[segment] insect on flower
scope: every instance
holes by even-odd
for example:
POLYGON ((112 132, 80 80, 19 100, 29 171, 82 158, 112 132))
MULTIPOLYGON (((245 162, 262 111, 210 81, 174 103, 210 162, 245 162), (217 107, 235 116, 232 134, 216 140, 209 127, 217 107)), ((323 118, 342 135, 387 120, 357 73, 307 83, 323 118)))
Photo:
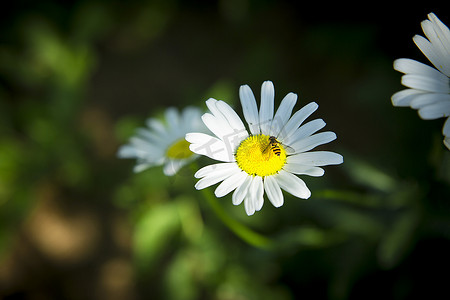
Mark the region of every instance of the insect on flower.
POLYGON ((294 152, 294 149, 289 146, 283 144, 279 141, 277 139, 275 136, 270 136, 269 138, 269 142, 268 144, 262 152, 263 154, 267 154, 268 150, 271 149, 275 155, 280 156, 281 152, 280 146, 284 148, 288 153, 293 152, 294 152))
POLYGON ((318 103, 312 102, 292 114, 297 98, 296 93, 288 93, 282 100, 276 112, 274 106, 275 91, 272 81, 265 81, 261 88, 261 102, 258 108, 254 94, 248 85, 242 85, 239 90, 239 95, 245 120, 248 125, 248 129, 238 114, 225 102, 210 98, 205 102, 209 109, 201 118, 213 135, 196 132, 186 133, 186 139, 190 144, 189 149, 196 154, 207 156, 220 162, 204 166, 193 175, 200 180, 194 186, 199 190, 220 183, 214 192, 217 197, 222 197, 232 192, 232 204, 237 205, 244 203, 246 215, 252 215, 263 207, 264 194, 275 207, 281 207, 284 202, 283 190, 301 199, 309 198, 311 193, 306 184, 298 175, 321 176, 325 173, 321 166, 342 164, 343 160, 342 155, 328 151, 309 151, 318 146, 336 140, 336 133, 329 131, 316 133, 325 126, 325 122, 319 118, 302 124, 318 107, 318 103), (215 151, 205 151, 212 141, 215 151))

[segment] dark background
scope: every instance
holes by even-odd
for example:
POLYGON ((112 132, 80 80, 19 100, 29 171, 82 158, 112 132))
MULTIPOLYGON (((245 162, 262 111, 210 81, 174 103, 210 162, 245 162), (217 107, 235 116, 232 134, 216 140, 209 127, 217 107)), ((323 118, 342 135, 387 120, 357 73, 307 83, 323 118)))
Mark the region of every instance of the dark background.
POLYGON ((390 96, 401 89, 400 74, 391 68, 395 58, 406 57, 429 63, 412 41, 414 34, 423 34, 419 24, 432 11, 446 24, 450 24, 449 8, 429 2, 401 7, 376 3, 303 3, 299 1, 187 1, 174 0, 134 2, 108 1, 15 1, 0 10, 0 297, 7 299, 378 299, 442 299, 447 297, 450 241, 450 155, 443 145, 441 131, 444 120, 423 121, 411 108, 392 107, 390 96), (239 113, 238 89, 241 84, 249 84, 258 97, 263 80, 274 81, 277 104, 291 90, 300 96, 295 109, 315 100, 320 108, 313 116, 327 121, 326 129, 336 132, 338 139, 324 148, 344 155, 344 165, 327 167, 323 178, 304 178, 313 194, 307 202, 286 195, 285 205, 277 210, 267 202, 262 211, 248 218, 242 207, 233 207, 229 198, 219 199, 225 210, 235 219, 275 241, 277 249, 263 250, 244 243, 221 222, 193 186, 192 172, 185 168, 173 178, 162 177, 161 167, 133 175, 133 161, 116 159, 116 151, 149 116, 160 116, 165 107, 195 105, 205 108, 204 101, 211 97, 228 101, 239 113))

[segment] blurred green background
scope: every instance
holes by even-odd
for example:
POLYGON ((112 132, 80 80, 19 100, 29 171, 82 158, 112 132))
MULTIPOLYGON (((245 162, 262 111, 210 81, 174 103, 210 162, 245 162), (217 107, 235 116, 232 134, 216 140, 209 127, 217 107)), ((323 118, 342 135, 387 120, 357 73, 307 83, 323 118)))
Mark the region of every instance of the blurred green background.
MULTIPOLYGON (((407 57, 428 63, 412 41, 412 35, 421 34, 420 22, 432 11, 449 26, 450 12, 435 6, 400 8, 354 5, 245 0, 197 1, 163 0, 139 2, 105 1, 15 1, 0 10, 0 299, 216 299, 220 300, 273 299, 434 299, 450 296, 447 273, 450 267, 450 154, 442 144, 442 120, 422 121, 412 109, 391 107, 390 95, 401 89, 400 74, 392 69, 393 59, 407 57), (267 201, 261 211, 248 218, 242 206, 234 207, 229 196, 217 200, 230 217, 272 241, 271 249, 246 243, 219 219, 206 199, 211 189, 204 193, 194 190, 193 169, 185 168, 173 178, 163 177, 161 167, 133 175, 133 161, 116 159, 116 151, 149 116, 159 116, 166 107, 205 106, 204 101, 210 97, 227 101, 239 112, 238 87, 248 83, 257 95, 264 79, 274 81, 277 104, 288 91, 300 94, 296 109, 314 100, 320 105, 313 118, 323 118, 339 138, 322 148, 344 154, 344 165, 326 167, 323 178, 303 178, 313 193, 307 202, 285 194, 285 205, 277 210, 267 201)), ((208 159, 200 159, 198 165, 211 163, 208 159)))

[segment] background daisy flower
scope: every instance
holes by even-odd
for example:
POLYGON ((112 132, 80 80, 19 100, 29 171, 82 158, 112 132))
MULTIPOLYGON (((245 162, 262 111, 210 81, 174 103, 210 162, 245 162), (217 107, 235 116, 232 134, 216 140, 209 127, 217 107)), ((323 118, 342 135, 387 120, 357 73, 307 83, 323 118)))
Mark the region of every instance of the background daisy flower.
POLYGON ((427 38, 417 35, 412 38, 416 45, 435 67, 434 68, 414 60, 402 58, 394 61, 394 69, 406 74, 402 76, 402 84, 409 88, 395 93, 392 97, 392 102, 394 106, 409 106, 414 109, 418 110, 419 116, 423 119, 435 119, 443 117, 448 117, 443 127, 444 143, 450 150, 450 120, 449 122, 450 111, 450 32, 448 27, 443 24, 432 12, 428 16, 429 20, 425 20, 421 23, 424 33, 427 38))
POLYGON ((150 167, 163 165, 163 171, 165 175, 170 176, 175 175, 179 169, 197 157, 196 155, 189 150, 189 143, 184 139, 186 132, 197 131, 205 131, 206 129, 200 119, 201 113, 200 109, 193 107, 186 107, 180 114, 176 108, 170 107, 165 112, 165 124, 159 120, 153 118, 149 118, 145 121, 148 128, 138 128, 135 135, 129 139, 129 143, 120 147, 117 155, 121 158, 136 158, 137 162, 134 168, 134 172, 140 172, 150 167))
POLYGON ((261 104, 259 110, 253 93, 249 86, 245 85, 241 86, 239 93, 243 111, 244 117, 248 125, 248 130, 236 112, 225 102, 212 99, 205 101, 211 113, 205 113, 201 119, 214 135, 195 132, 186 134, 186 140, 191 143, 190 148, 194 153, 207 156, 222 162, 203 167, 195 173, 195 177, 200 179, 195 186, 199 190, 221 182, 215 190, 216 197, 222 197, 233 191, 232 201, 235 206, 244 202, 245 211, 249 216, 262 209, 265 193, 271 203, 276 207, 282 206, 284 201, 282 189, 297 197, 305 199, 310 197, 311 193, 303 180, 295 175, 323 176, 324 172, 321 166, 339 164, 343 162, 343 157, 339 154, 327 151, 308 152, 317 146, 333 141, 336 137, 335 133, 329 132, 315 133, 325 126, 325 122, 320 119, 313 120, 303 125, 301 124, 319 107, 314 101, 290 116, 297 100, 297 94, 291 93, 285 96, 274 115, 274 87, 271 81, 267 81, 262 84, 261 93, 261 104))

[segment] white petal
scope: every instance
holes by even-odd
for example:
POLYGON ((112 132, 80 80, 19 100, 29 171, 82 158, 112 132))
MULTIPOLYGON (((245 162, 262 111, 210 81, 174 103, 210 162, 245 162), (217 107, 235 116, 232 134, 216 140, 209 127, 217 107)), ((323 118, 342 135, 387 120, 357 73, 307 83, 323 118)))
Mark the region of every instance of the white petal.
POLYGON ((233 153, 234 153, 237 148, 243 140, 249 136, 247 131, 243 123, 237 114, 229 105, 222 101, 218 101, 216 104, 217 108, 222 112, 231 131, 224 134, 221 138, 226 145, 228 150, 233 153))
POLYGON ((233 131, 226 120, 222 117, 217 117, 210 113, 206 113, 201 116, 204 123, 212 133, 220 139, 222 140, 224 136, 225 136, 232 133, 233 131))
POLYGON ((252 190, 256 188, 253 185, 253 183, 256 177, 252 176, 250 176, 250 178, 248 188, 246 195, 244 199, 244 207, 247 214, 248 216, 253 215, 256 210, 256 205, 255 201, 254 196, 256 193, 256 191, 252 190))
POLYGON ((247 196, 247 197, 251 198, 251 201, 253 201, 253 204, 256 211, 258 211, 262 208, 264 200, 263 196, 264 194, 264 189, 263 185, 262 178, 256 175, 253 179, 251 184, 249 188, 249 192, 247 196))
POLYGON ((234 149, 230 149, 231 145, 225 143, 219 139, 203 133, 187 133, 186 136, 186 140, 192 144, 188 148, 193 152, 200 155, 204 155, 216 160, 227 162, 231 162, 235 160, 233 153, 234 149))
POLYGON ((139 163, 134 166, 133 171, 134 173, 138 173, 143 171, 147 169, 156 165, 158 164, 150 163, 139 163))
POLYGON ((443 117, 448 117, 450 114, 450 101, 446 101, 444 102, 440 102, 425 106, 419 110, 419 116, 423 119, 427 120, 431 119, 435 119, 443 117))
POLYGON ((175 160, 171 159, 168 159, 164 165, 163 170, 163 171, 166 176, 172 176, 176 174, 189 160, 187 159, 179 159, 175 160))
POLYGON ((443 58, 441 56, 436 50, 432 43, 423 37, 419 35, 414 35, 413 40, 417 46, 428 59, 438 70, 442 72, 448 76, 450 76, 450 72, 444 68, 444 64, 442 62, 443 58))
MULTIPOLYGON (((117 155, 123 158, 136 158, 137 162, 134 171, 139 172, 147 168, 157 165, 165 164, 163 170, 166 175, 170 176, 175 174, 183 164, 187 163, 191 159, 183 160, 177 160, 171 161, 166 159, 166 153, 168 148, 174 143, 184 138, 186 130, 192 129, 193 124, 201 124, 200 115, 200 110, 193 107, 188 107, 183 110, 181 115, 175 107, 170 107, 164 112, 165 116, 166 125, 158 119, 152 118, 147 118, 145 122, 148 128, 138 128, 135 135, 131 137, 128 144, 120 148, 117 155)), ((204 130, 205 128, 202 124, 204 130)))
POLYGON ((449 57, 450 53, 450 45, 447 44, 450 43, 450 38, 448 33, 448 29, 434 16, 434 19, 431 15, 430 19, 431 21, 426 20, 421 23, 423 31, 428 39, 431 43, 435 53, 439 57, 440 61, 436 67, 445 73, 450 70, 449 67, 447 58, 449 57), (441 28, 438 23, 442 24, 441 28))
POLYGON ((328 143, 336 139, 336 134, 333 132, 327 131, 329 132, 322 132, 308 137, 298 141, 290 145, 290 147, 294 148, 296 153, 308 151, 316 147, 317 146, 328 143))
POLYGON ((279 139, 284 140, 286 137, 291 135, 303 122, 307 118, 318 108, 318 104, 314 102, 311 102, 299 110, 292 116, 278 135, 279 139))
POLYGON ((411 101, 410 106, 415 109, 419 109, 429 105, 434 104, 440 102, 450 101, 450 94, 449 94, 428 93, 425 94, 419 95, 418 95, 411 101))
POLYGON ((237 132, 247 132, 244 125, 239 117, 236 113, 227 103, 210 98, 205 102, 212 113, 213 114, 206 115, 204 120, 203 120, 208 127, 212 131, 222 140, 226 139, 229 135, 233 135, 237 132))
POLYGON ((435 49, 438 44, 441 44, 440 38, 438 36, 435 30, 434 26, 432 22, 428 20, 425 20, 421 22, 421 26, 424 33, 426 37, 431 43, 435 49))
POLYGON ((207 175, 199 180, 195 185, 195 188, 198 190, 208 187, 217 183, 241 171, 240 170, 236 165, 236 168, 230 169, 227 168, 219 169, 213 172, 211 172, 207 175))
MULTIPOLYGON (((164 151, 166 151, 159 147, 160 145, 148 141, 138 137, 135 136, 130 138, 130 141, 129 146, 134 148, 135 150, 135 157, 149 160, 153 160, 160 157, 164 155, 164 151)), ((127 151, 130 152, 130 150, 127 151)))
POLYGON ((261 93, 261 102, 259 116, 259 121, 262 134, 269 134, 270 128, 272 122, 274 111, 274 92, 275 94, 273 83, 270 81, 266 81, 262 84, 261 93))
POLYGON ((326 124, 322 119, 315 119, 305 124, 300 127, 291 135, 282 140, 283 143, 287 145, 294 144, 294 143, 311 135, 323 128, 326 124))
POLYGON ((132 146, 128 145, 123 145, 118 149, 117 156, 120 158, 135 158, 137 157, 136 148, 132 146))
POLYGON ((306 199, 310 197, 311 193, 307 187, 303 180, 292 174, 283 170, 281 170, 277 175, 273 175, 277 181, 280 187, 291 194, 299 198, 306 199))
MULTIPOLYGON (((449 57, 450 55, 450 29, 443 23, 432 13, 431 12, 428 16, 428 17, 433 24, 434 29, 441 42, 442 42, 443 50, 444 57, 449 57)), ((447 59, 446 61, 447 63, 446 67, 450 67, 450 63, 447 59)), ((449 77, 450 75, 450 74, 446 73, 449 77)))
POLYGON ((337 153, 328 151, 314 151, 312 152, 308 152, 300 153, 290 156, 288 156, 286 161, 288 165, 290 163, 294 163, 301 164, 307 166, 318 166, 335 165, 343 163, 343 156, 337 153))
POLYGON ((182 115, 182 128, 184 131, 186 133, 190 131, 196 131, 200 129, 204 132, 204 125, 201 120, 201 116, 202 114, 201 110, 195 107, 187 107, 183 110, 182 115))
POLYGON ((180 128, 180 117, 179 113, 177 109, 173 107, 169 107, 165 112, 165 116, 166 120, 169 130, 176 130, 180 128))
POLYGON ((256 211, 255 206, 252 200, 247 196, 244 200, 244 205, 245 211, 249 217, 250 216, 253 215, 255 212, 256 211))
POLYGON ((195 117, 200 117, 201 115, 201 111, 199 108, 191 106, 188 106, 184 108, 182 112, 182 116, 181 116, 183 121, 188 121, 195 117))
POLYGON ((443 135, 449 137, 450 135, 450 118, 447 118, 444 124, 442 131, 443 135))
POLYGON ((164 147, 171 143, 171 140, 175 140, 177 137, 172 136, 167 134, 163 135, 147 130, 149 129, 141 128, 136 129, 136 133, 135 137, 140 138, 152 144, 160 145, 164 145, 164 147))
POLYGON ((442 78, 427 76, 415 74, 408 74, 402 76, 401 83, 407 87, 425 91, 433 92, 438 93, 450 93, 450 89, 448 77, 444 82, 442 78))
POLYGON ((264 179, 264 189, 267 195, 270 202, 276 207, 280 207, 283 205, 284 201, 283 195, 281 189, 278 184, 276 180, 273 176, 266 176, 264 179))
POLYGON ((407 89, 394 93, 391 99, 394 106, 402 107, 406 107, 411 105, 410 104, 416 97, 420 95, 427 94, 427 92, 422 91, 414 89, 407 89))
POLYGON ((411 59, 401 58, 403 59, 398 59, 394 61, 394 69, 403 73, 408 74, 416 74, 426 76, 439 78, 444 81, 448 78, 446 76, 434 68, 420 62, 411 59))
POLYGON ((241 119, 235 111, 235 110, 230 107, 226 102, 222 101, 218 101, 216 104, 217 107, 222 113, 227 120, 231 128, 235 131, 246 131, 245 126, 242 121, 241 119))
POLYGON ((146 125, 160 136, 167 136, 167 131, 162 122, 154 118, 148 118, 146 121, 146 125))
POLYGON ((306 175, 314 177, 318 177, 323 176, 325 171, 322 168, 313 166, 309 166, 296 163, 287 163, 283 166, 283 170, 284 170, 291 173, 299 175, 306 175))
POLYGON ((208 165, 199 169, 194 175, 195 178, 201 178, 207 176, 213 175, 215 173, 227 171, 231 171, 236 169, 236 164, 234 163, 218 163, 216 164, 208 165))
POLYGON ((218 139, 210 135, 203 133, 194 132, 190 132, 185 135, 186 142, 187 141, 193 144, 200 144, 208 142, 209 139, 213 138, 218 139))
POLYGON ((283 99, 272 121, 271 127, 271 131, 269 135, 277 137, 282 129, 286 124, 291 116, 292 112, 293 109, 297 101, 297 95, 293 93, 288 93, 283 99))
POLYGON ((444 44, 448 47, 446 47, 449 53, 450 53, 450 29, 442 22, 440 20, 434 13, 431 13, 427 15, 430 20, 434 25, 436 31, 442 34, 439 34, 440 38, 444 41, 444 44))
POLYGON ((254 95, 252 91, 248 85, 242 85, 239 90, 240 101, 242 106, 244 117, 249 126, 251 134, 256 135, 260 133, 259 118, 256 101, 254 95))
POLYGON ((444 141, 444 145, 450 150, 450 137, 445 137, 444 141))
POLYGON ((232 201, 233 205, 237 205, 241 204, 244 199, 245 198, 246 198, 248 192, 248 188, 250 185, 252 180, 252 176, 248 175, 246 175, 244 182, 239 186, 236 189, 232 195, 232 201))
POLYGON ((219 102, 219 101, 213 98, 210 98, 205 102, 207 106, 210 111, 216 118, 220 118, 222 121, 226 121, 222 113, 217 107, 217 102, 219 102))
POLYGON ((237 188, 238 186, 242 185, 246 178, 247 178, 247 174, 243 171, 239 172, 238 172, 227 178, 217 187, 215 191, 215 195, 218 197, 222 197, 226 195, 237 188))

